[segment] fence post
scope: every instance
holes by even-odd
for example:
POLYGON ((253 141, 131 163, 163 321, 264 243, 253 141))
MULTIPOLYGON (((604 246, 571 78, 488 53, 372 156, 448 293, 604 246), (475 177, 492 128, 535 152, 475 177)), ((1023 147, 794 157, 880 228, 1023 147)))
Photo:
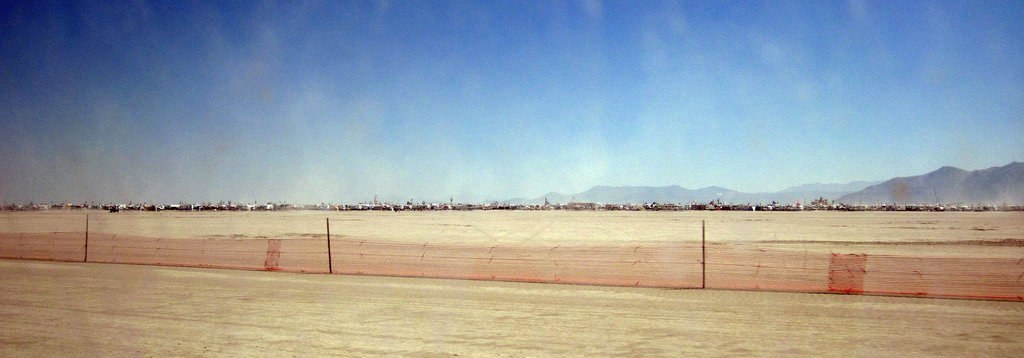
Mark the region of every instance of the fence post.
POLYGON ((88 255, 88 244, 89 222, 89 216, 87 213, 86 218, 85 240, 83 263, 84 262, 89 262, 87 261, 88 255))
POLYGON ((702 268, 702 284, 701 288, 704 289, 706 286, 706 270, 705 266, 706 260, 705 235, 705 220, 702 219, 702 258, 701 262, 702 268))
POLYGON ((330 217, 326 218, 327 234, 327 247, 329 263, 329 273, 333 274, 332 256, 331 252, 330 231, 329 218, 330 217))

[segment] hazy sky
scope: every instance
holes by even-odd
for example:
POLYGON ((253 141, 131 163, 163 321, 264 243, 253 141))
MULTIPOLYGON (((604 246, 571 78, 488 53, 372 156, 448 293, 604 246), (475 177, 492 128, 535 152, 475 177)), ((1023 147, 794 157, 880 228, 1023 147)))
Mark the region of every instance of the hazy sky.
POLYGON ((242 0, 223 7, 208 1, 126 1, 7 2, 0 3, 0 202, 221 201, 357 202, 379 197, 394 200, 479 200, 538 197, 550 191, 573 193, 598 185, 680 185, 691 189, 715 185, 743 191, 773 191, 804 183, 834 183, 922 174, 948 164, 972 171, 1024 159, 1024 2, 952 1, 768 1, 764 2, 500 1, 259 2, 242 0))

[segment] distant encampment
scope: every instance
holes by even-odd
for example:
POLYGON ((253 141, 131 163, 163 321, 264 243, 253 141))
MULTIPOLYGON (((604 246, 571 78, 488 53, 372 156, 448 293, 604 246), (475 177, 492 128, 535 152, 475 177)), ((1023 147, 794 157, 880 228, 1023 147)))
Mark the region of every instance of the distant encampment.
POLYGON ((793 187, 775 193, 745 193, 715 186, 693 190, 674 185, 661 187, 633 186, 596 186, 584 192, 568 195, 553 193, 530 200, 515 199, 503 201, 460 203, 451 199, 447 202, 416 202, 397 203, 374 201, 353 204, 293 204, 280 202, 250 203, 235 202, 158 204, 150 203, 88 203, 8 204, 0 207, 1 211, 24 211, 58 209, 101 209, 114 213, 122 211, 270 211, 293 210, 354 211, 410 211, 477 210, 626 210, 630 211, 729 210, 770 211, 834 210, 847 211, 1024 211, 1024 163, 1014 162, 1005 166, 973 171, 944 167, 925 175, 896 178, 882 182, 856 182, 845 184, 810 184, 793 187))
POLYGON ((861 181, 844 184, 810 184, 792 187, 778 192, 758 193, 746 193, 715 186, 693 190, 674 185, 661 187, 633 186, 596 186, 584 192, 569 195, 550 193, 542 197, 519 202, 533 204, 545 202, 562 203, 573 201, 608 203, 633 203, 658 202, 681 203, 705 203, 715 201, 733 204, 749 204, 782 203, 797 204, 823 200, 841 206, 887 207, 892 206, 909 207, 992 207, 1024 204, 1024 163, 1013 162, 1005 166, 973 171, 966 171, 951 167, 945 167, 925 175, 893 179, 882 182, 861 181))

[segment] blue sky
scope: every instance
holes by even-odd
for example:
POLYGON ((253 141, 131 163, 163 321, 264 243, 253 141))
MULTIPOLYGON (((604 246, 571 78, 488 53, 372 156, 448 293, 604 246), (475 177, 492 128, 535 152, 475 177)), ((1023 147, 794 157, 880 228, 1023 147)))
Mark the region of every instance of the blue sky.
POLYGON ((972 171, 1024 159, 1024 2, 805 1, 729 2, 546 1, 412 1, 236 2, 227 6, 203 1, 141 1, 5 2, 0 6, 0 201, 142 202, 217 201, 359 202, 379 197, 394 200, 482 200, 537 197, 551 191, 574 194, 596 185, 680 185, 691 189, 715 185, 748 192, 773 191, 804 183, 837 183, 922 174, 948 164, 972 171))

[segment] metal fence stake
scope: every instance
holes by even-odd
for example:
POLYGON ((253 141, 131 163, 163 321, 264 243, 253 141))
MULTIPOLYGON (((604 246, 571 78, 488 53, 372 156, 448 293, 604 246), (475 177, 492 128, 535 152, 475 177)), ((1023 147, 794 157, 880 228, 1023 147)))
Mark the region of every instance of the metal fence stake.
POLYGON ((84 255, 83 262, 87 262, 88 256, 88 244, 89 222, 89 216, 87 213, 86 218, 85 240, 84 255))
POLYGON ((333 274, 333 270, 332 257, 331 251, 330 232, 329 218, 330 217, 326 218, 327 234, 327 245, 329 264, 329 273, 333 274))

